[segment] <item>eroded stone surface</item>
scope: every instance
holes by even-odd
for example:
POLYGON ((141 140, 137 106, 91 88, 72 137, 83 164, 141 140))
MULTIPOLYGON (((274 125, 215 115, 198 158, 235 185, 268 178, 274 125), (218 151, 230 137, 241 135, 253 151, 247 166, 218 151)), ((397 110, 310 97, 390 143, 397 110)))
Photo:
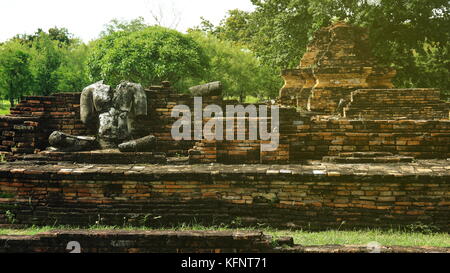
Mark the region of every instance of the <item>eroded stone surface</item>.
POLYGON ((49 140, 49 144, 54 147, 62 151, 68 152, 81 151, 91 150, 97 148, 98 144, 95 137, 78 136, 74 136, 57 131, 55 131, 50 135, 49 140))
POLYGON ((192 95, 197 96, 203 97, 204 96, 221 96, 222 94, 222 84, 219 80, 215 82, 207 83, 202 85, 194 86, 190 88, 189 89, 192 95))
POLYGON ((119 145, 119 150, 122 152, 134 152, 138 151, 147 152, 154 151, 157 143, 156 137, 152 135, 146 137, 131 141, 123 143, 119 145))

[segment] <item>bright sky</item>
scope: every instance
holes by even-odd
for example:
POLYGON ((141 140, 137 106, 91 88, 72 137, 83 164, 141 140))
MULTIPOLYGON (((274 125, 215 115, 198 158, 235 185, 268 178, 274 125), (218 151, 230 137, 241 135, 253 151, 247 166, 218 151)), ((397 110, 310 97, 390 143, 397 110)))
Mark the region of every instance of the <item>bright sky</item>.
POLYGON ((32 34, 39 28, 46 30, 54 26, 67 28, 71 33, 87 42, 96 38, 110 20, 114 18, 129 20, 141 16, 150 24, 154 24, 153 14, 162 19, 162 26, 171 27, 183 32, 189 28, 199 24, 201 16, 216 24, 223 18, 228 10, 237 8, 251 12, 254 8, 249 0, 130 0, 126 1, 122 0, 0 0, 0 42, 7 40, 17 34, 32 34))

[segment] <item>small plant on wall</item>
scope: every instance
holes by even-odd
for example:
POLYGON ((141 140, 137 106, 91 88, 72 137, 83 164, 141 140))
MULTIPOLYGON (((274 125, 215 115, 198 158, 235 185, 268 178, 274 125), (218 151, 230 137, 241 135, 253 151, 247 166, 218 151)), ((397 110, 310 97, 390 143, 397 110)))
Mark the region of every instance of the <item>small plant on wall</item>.
POLYGON ((8 209, 5 213, 5 215, 7 219, 8 223, 13 224, 16 222, 16 215, 12 212, 9 210, 8 209))

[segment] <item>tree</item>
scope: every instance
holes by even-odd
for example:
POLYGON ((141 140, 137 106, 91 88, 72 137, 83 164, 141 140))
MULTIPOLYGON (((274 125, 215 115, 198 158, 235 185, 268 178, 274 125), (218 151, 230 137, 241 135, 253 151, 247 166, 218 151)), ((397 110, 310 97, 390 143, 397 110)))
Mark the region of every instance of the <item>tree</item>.
POLYGON ((70 46, 72 43, 76 43, 78 41, 72 37, 73 35, 69 32, 67 28, 59 28, 55 26, 55 27, 49 29, 48 32, 49 38, 54 41, 58 41, 60 47, 66 46, 70 46))
MULTIPOLYGON (((220 39, 225 40, 231 41, 235 43, 243 46, 247 45, 251 42, 251 38, 255 32, 255 29, 251 27, 252 21, 252 14, 249 12, 242 11, 238 9, 234 9, 227 12, 227 17, 223 19, 217 28, 213 30, 215 35, 220 39)), ((206 25, 209 22, 203 19, 202 22, 206 25)))
POLYGON ((10 41, 3 44, 0 48, 0 94, 10 100, 11 107, 15 106, 14 100, 29 92, 33 84, 33 78, 30 69, 30 60, 31 56, 28 48, 14 41, 10 41))
POLYGON ((51 40, 49 35, 45 33, 41 33, 41 35, 34 40, 32 44, 32 52, 33 52, 31 65, 35 81, 34 94, 49 95, 57 90, 58 82, 59 80, 57 71, 62 63, 62 53, 58 45, 58 42, 51 40))
POLYGON ((61 48, 62 54, 62 59, 60 67, 56 71, 56 78, 58 78, 58 82, 57 87, 58 92, 80 92, 85 87, 89 84, 89 77, 87 69, 87 61, 89 54, 90 48, 83 43, 79 42, 68 47, 61 48))
POLYGON ((182 90, 188 88, 183 83, 182 79, 187 77, 194 78, 200 78, 204 73, 208 63, 205 55, 201 47, 190 37, 173 30, 158 26, 154 26, 135 31, 128 31, 122 30, 111 33, 92 43, 92 50, 88 62, 88 70, 90 75, 93 80, 98 80, 103 79, 109 84, 115 85, 124 80, 138 82, 144 85, 158 84, 162 81, 166 80, 171 81, 176 88, 182 90))
POLYGON ((120 20, 116 18, 112 19, 105 27, 105 31, 104 29, 100 34, 100 37, 104 37, 115 33, 120 31, 131 32, 139 31, 144 29, 148 27, 148 26, 145 22, 143 17, 138 17, 138 18, 128 21, 124 20, 120 20))
POLYGON ((210 61, 210 67, 203 76, 200 81, 189 81, 190 85, 199 84, 219 80, 223 83, 225 96, 239 97, 242 102, 249 95, 260 98, 269 97, 274 97, 280 88, 281 78, 269 67, 263 64, 255 57, 251 51, 230 41, 220 39, 213 35, 198 31, 192 31, 188 34, 195 39, 203 48, 210 61))
POLYGON ((67 28, 59 28, 55 26, 55 27, 48 29, 48 32, 46 32, 40 28, 33 34, 30 35, 26 34, 19 34, 12 38, 22 44, 27 45, 31 47, 35 41, 39 39, 43 36, 47 35, 50 40, 57 42, 59 47, 69 46, 70 45, 77 42, 77 39, 73 38, 73 35, 69 32, 67 28))

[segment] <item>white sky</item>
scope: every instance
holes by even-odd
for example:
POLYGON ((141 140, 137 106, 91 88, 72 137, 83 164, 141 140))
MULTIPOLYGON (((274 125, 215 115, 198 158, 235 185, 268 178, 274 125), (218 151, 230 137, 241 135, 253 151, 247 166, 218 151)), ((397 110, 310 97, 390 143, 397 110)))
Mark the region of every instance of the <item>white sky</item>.
POLYGON ((32 34, 39 28, 46 30, 54 26, 66 28, 77 37, 81 38, 86 42, 96 38, 110 20, 114 18, 129 20, 141 16, 150 24, 156 23, 152 17, 152 13, 159 17, 162 13, 163 26, 175 28, 177 22, 176 30, 184 32, 189 28, 199 24, 201 16, 216 24, 225 16, 228 10, 237 8, 251 12, 254 8, 249 0, 130 0, 126 1, 122 0, 0 0, 0 42, 7 40, 17 34, 32 34))

